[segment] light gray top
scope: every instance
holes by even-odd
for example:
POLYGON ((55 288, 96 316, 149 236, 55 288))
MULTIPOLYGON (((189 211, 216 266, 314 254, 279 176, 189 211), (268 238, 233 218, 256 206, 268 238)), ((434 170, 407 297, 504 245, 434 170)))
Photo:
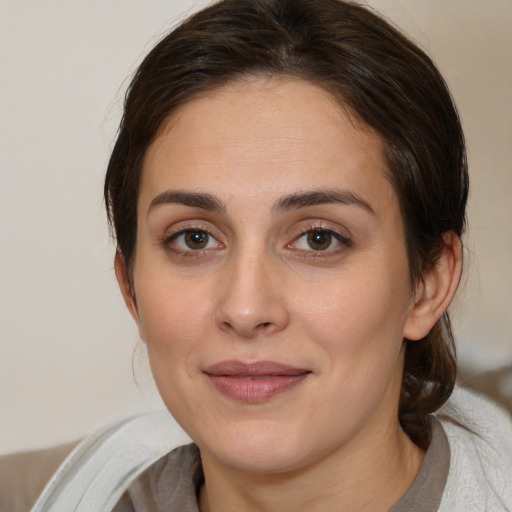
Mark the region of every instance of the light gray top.
MULTIPOLYGON (((114 508, 112 512, 199 512, 197 500, 198 493, 204 481, 199 450, 193 443, 176 448, 155 462, 132 483, 114 508)), ((71 444, 47 450, 0 456, 0 511, 19 512, 26 512, 30 509, 45 485, 62 461, 75 445, 71 444)), ((450 461, 450 446, 443 426, 439 420, 432 418, 432 437, 424 461, 412 486, 406 494, 389 512, 437 512, 442 498, 449 471, 450 461)))
MULTIPOLYGON (((198 492, 204 481, 199 450, 195 445, 191 444, 176 449, 152 465, 132 484, 115 507, 113 512, 199 512, 197 501, 198 492)), ((449 470, 450 460, 450 449, 446 435, 439 420, 432 419, 432 438, 423 463, 413 484, 406 494, 389 512, 436 512, 441 501, 449 470)))

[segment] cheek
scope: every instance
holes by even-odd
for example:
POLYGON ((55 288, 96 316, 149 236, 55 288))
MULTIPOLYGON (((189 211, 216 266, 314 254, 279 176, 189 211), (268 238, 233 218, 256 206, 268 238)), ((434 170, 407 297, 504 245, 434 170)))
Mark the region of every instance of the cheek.
POLYGON ((321 304, 316 302, 314 315, 309 316, 309 324, 305 327, 324 354, 326 364, 321 368, 329 378, 325 380, 324 399, 317 404, 318 417, 335 418, 334 424, 349 429, 356 426, 355 418, 369 418, 386 403, 388 410, 394 410, 399 392, 402 370, 401 356, 403 345, 402 331, 405 314, 403 304, 400 309, 393 299, 392 287, 388 293, 383 293, 381 286, 375 286, 374 281, 359 280, 360 286, 346 293, 341 290, 336 293, 330 293, 330 300, 321 304), (401 316, 402 320, 397 320, 397 314, 401 316))
POLYGON ((171 366, 185 369, 184 359, 194 348, 200 339, 204 339, 212 317, 211 310, 211 295, 207 286, 181 279, 177 279, 168 273, 154 270, 139 275, 135 282, 140 325, 141 337, 147 346, 150 360, 159 366, 165 362, 169 371, 171 366))
POLYGON ((407 315, 410 291, 407 281, 397 276, 388 275, 384 273, 366 274, 362 272, 345 273, 337 279, 332 277, 325 285, 315 292, 309 285, 305 287, 297 295, 297 307, 300 311, 299 317, 307 318, 330 337, 339 334, 351 334, 348 339, 358 339, 372 333, 377 336, 386 332, 399 330, 407 315))
POLYGON ((195 417, 194 411, 200 406, 201 391, 196 389, 198 369, 203 341, 208 339, 208 324, 211 317, 206 297, 196 289, 191 289, 184 284, 180 286, 174 282, 169 286, 161 279, 145 281, 144 287, 140 287, 140 302, 141 336, 146 345, 151 369, 155 383, 165 404, 179 422, 183 425, 188 425, 188 418, 195 417))
POLYGON ((392 269, 374 266, 375 272, 356 271, 344 274, 336 279, 332 279, 315 293, 311 293, 312 287, 304 288, 297 296, 297 308, 301 311, 297 316, 302 319, 303 329, 309 333, 309 337, 319 344, 327 354, 332 368, 336 367, 341 379, 371 377, 372 372, 388 372, 393 370, 403 342, 403 330, 407 316, 410 292, 408 277, 404 271, 393 273, 392 269))

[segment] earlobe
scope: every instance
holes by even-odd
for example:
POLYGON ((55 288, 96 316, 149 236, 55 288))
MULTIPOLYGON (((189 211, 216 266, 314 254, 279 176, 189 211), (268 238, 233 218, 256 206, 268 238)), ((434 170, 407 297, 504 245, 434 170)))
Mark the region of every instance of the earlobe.
POLYGON ((405 324, 403 338, 410 340, 419 340, 425 337, 449 306, 456 292, 460 280, 462 269, 462 245, 458 236, 452 232, 448 232, 443 235, 444 244, 442 252, 437 263, 434 268, 428 270, 423 276, 416 290, 414 301, 405 324))
POLYGON ((115 274, 125 303, 131 315, 139 328, 139 318, 135 296, 132 288, 132 284, 129 279, 125 261, 122 253, 118 250, 115 256, 115 274))

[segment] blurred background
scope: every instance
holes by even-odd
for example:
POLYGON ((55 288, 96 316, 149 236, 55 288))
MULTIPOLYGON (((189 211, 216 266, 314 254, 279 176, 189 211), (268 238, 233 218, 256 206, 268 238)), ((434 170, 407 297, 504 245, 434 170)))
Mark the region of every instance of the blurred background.
MULTIPOLYGON (((110 241, 102 202, 103 175, 122 109, 123 96, 128 80, 143 56, 169 27, 206 2, 189 0, 44 0, 0 0, 0 205, 1 222, 0 278, 2 290, 0 301, 0 452, 28 449, 76 439, 120 411, 158 402, 144 353, 116 285, 113 269, 114 247, 110 241)), ((512 375, 497 370, 512 363, 512 58, 512 2, 505 0, 376 0, 365 2, 390 18, 435 60, 447 81, 458 106, 467 138, 472 186, 470 201, 470 230, 466 238, 465 278, 452 310, 464 379, 477 383, 482 372, 492 370, 485 384, 512 396, 512 375)))

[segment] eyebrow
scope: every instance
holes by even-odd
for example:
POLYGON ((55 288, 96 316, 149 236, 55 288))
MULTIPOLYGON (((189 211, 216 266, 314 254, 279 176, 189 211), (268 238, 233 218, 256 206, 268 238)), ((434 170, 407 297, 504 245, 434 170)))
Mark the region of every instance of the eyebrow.
MULTIPOLYGON (((354 205, 362 208, 373 215, 376 215, 369 203, 351 191, 327 189, 329 190, 319 190, 300 192, 287 195, 278 200, 273 207, 274 211, 281 212, 326 204, 331 204, 354 205)), ((219 213, 224 213, 226 208, 222 201, 212 194, 195 192, 173 191, 169 190, 162 193, 155 197, 151 202, 148 208, 148 213, 156 206, 164 204, 180 204, 185 206, 198 208, 219 213)))
POLYGON ((225 212, 226 208, 222 202, 212 194, 191 192, 175 191, 165 191, 154 198, 151 202, 148 208, 148 213, 156 206, 164 204, 179 204, 191 207, 194 207, 210 211, 221 213, 225 212))
POLYGON ((288 195, 280 199, 274 206, 274 210, 278 212, 291 210, 326 204, 331 204, 354 205, 362 208, 375 216, 375 212, 368 202, 351 191, 330 189, 326 190, 307 191, 288 195))

